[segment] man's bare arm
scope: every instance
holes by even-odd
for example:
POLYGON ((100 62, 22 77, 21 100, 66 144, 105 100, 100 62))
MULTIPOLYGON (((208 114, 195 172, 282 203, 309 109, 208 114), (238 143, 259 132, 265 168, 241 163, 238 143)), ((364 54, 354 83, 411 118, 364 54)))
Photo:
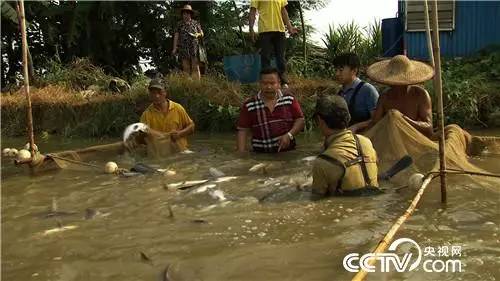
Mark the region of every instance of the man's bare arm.
POLYGON ((283 7, 281 10, 282 17, 283 21, 287 28, 287 29, 291 35, 295 34, 298 32, 297 28, 293 27, 290 21, 286 7, 283 7))
POLYGON ((249 31, 251 36, 251 40, 254 41, 256 41, 255 40, 254 25, 256 17, 257 9, 253 7, 250 8, 249 19, 249 31))
POLYGON ((420 132, 426 136, 431 138, 433 134, 432 115, 432 106, 431 99, 428 93, 425 89, 419 88, 413 88, 417 91, 421 91, 418 100, 419 105, 418 110, 417 120, 413 120, 407 116, 403 115, 405 120, 420 132))
POLYGON ((186 127, 182 130, 179 131, 179 137, 186 137, 194 133, 195 126, 194 122, 192 122, 186 127))
POLYGON ((250 130, 246 128, 238 128, 237 139, 237 148, 238 152, 247 152, 247 143, 248 135, 250 130))
POLYGON ((291 134, 295 136, 304 129, 305 121, 305 119, 303 118, 297 118, 294 122, 292 129, 290 131, 291 134))

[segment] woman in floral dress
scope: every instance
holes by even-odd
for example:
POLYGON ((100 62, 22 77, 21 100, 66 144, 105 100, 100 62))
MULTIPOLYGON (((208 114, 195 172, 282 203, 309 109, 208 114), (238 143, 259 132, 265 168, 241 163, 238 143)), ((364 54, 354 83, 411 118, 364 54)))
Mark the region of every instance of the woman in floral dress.
POLYGON ((200 41, 203 36, 203 32, 198 21, 192 19, 195 12, 190 5, 185 5, 181 11, 183 20, 178 24, 174 39, 173 49, 172 54, 174 55, 178 54, 182 62, 183 71, 200 80, 199 55, 200 41))

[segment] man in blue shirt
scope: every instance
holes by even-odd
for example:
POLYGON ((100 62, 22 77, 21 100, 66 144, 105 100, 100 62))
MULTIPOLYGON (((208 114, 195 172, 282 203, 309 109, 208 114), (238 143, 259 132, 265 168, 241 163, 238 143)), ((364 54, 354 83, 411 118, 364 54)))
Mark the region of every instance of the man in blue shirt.
POLYGON ((362 80, 357 77, 360 65, 359 57, 353 53, 345 53, 336 57, 333 63, 336 71, 336 79, 338 83, 342 85, 342 89, 337 93, 345 99, 351 116, 350 129, 354 132, 358 131, 359 128, 363 128, 365 123, 369 123, 376 108, 379 96, 378 92, 374 86, 362 80))

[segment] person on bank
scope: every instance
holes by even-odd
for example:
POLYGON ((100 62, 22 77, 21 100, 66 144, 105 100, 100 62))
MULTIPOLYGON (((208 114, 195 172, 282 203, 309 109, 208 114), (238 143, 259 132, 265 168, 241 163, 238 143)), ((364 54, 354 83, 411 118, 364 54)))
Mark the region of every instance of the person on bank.
POLYGON ((295 137, 304 127, 304 117, 300 105, 293 95, 281 92, 278 70, 273 68, 262 70, 260 76, 260 90, 256 95, 245 101, 241 107, 237 128, 237 150, 240 152, 245 152, 249 150, 247 146, 247 141, 250 135, 252 138, 252 148, 254 152, 265 152, 269 153, 286 151, 294 149, 296 144, 295 137))
POLYGON ((379 94, 376 88, 369 83, 361 80, 358 76, 360 65, 360 59, 355 53, 345 53, 336 57, 333 62, 335 69, 336 81, 343 86, 337 94, 341 96, 345 99, 348 105, 351 118, 349 126, 356 131, 358 127, 365 127, 370 121, 374 114, 379 97, 379 94))
POLYGON ((286 63, 285 52, 286 46, 285 29, 285 25, 291 35, 298 34, 298 29, 292 26, 286 8, 288 0, 251 0, 249 18, 249 29, 252 41, 256 42, 255 38, 254 25, 257 12, 259 16, 258 28, 259 34, 259 48, 261 48, 261 64, 263 69, 271 67, 272 54, 274 53, 276 58, 276 63, 281 83, 283 88, 287 88, 289 83, 286 73, 286 63))
POLYGON ((312 173, 313 175, 313 182, 311 188, 313 198, 318 198, 335 195, 367 195, 380 193, 377 177, 378 170, 377 165, 377 156, 370 140, 363 136, 355 134, 347 128, 351 118, 348 106, 344 99, 337 95, 326 95, 318 98, 314 117, 321 133, 325 137, 324 144, 324 150, 313 163, 312 173))
POLYGON ((182 61, 182 65, 183 71, 191 75, 195 78, 199 80, 201 76, 199 64, 199 55, 200 41, 204 34, 199 22, 193 19, 195 12, 190 5, 186 5, 181 9, 182 21, 179 22, 175 33, 174 38, 172 54, 175 55, 179 54, 179 57, 182 61))
POLYGON ((168 99, 168 94, 166 89, 166 85, 163 79, 152 79, 148 87, 150 99, 151 99, 152 103, 143 113, 139 121, 149 126, 148 134, 154 137, 160 138, 166 135, 169 135, 172 143, 175 143, 179 151, 184 151, 188 149, 188 144, 187 137, 194 133, 195 124, 189 116, 185 109, 179 104, 168 99))

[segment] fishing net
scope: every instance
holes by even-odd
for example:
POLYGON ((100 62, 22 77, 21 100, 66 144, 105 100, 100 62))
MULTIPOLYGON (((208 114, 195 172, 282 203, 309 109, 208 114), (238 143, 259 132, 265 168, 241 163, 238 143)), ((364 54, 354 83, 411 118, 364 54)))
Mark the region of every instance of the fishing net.
MULTIPOLYGON (((380 121, 364 134, 371 139, 379 159, 379 170, 384 171, 405 155, 409 155, 413 158, 414 164, 412 168, 398 175, 394 180, 400 183, 406 183, 409 175, 415 172, 426 173, 439 171, 439 151, 437 142, 429 139, 404 120, 400 112, 392 110, 380 121)), ((120 156, 130 153, 135 156, 142 155, 151 158, 164 158, 180 150, 169 138, 158 139, 153 137, 138 136, 134 141, 138 144, 132 152, 121 142, 49 154, 46 160, 36 166, 37 170, 58 169, 74 169, 79 170, 93 168, 102 169, 106 161, 118 161, 120 156)), ((500 155, 500 138, 494 137, 472 136, 457 125, 450 125, 445 128, 445 145, 447 169, 453 169, 472 172, 489 172, 487 169, 471 162, 472 156, 491 154, 500 155)), ((500 181, 491 178, 473 177, 475 181, 482 184, 491 183, 498 185, 500 181)))
MULTIPOLYGON (((439 153, 438 142, 429 139, 405 121, 401 113, 396 110, 392 110, 387 113, 385 117, 369 130, 364 135, 370 138, 378 155, 379 161, 382 166, 387 166, 396 161, 405 155, 410 155, 414 161, 414 169, 424 174, 430 172, 434 172, 439 171, 439 153)), ((472 156, 488 154, 500 154, 500 138, 490 137, 472 136, 457 125, 449 125, 445 127, 445 136, 446 168, 449 169, 481 173, 489 173, 485 168, 475 165, 470 161, 472 156)), ((500 182, 491 178, 477 177, 472 178, 477 182, 487 184, 494 182, 498 183, 500 182)))
POLYGON ((86 170, 94 168, 102 170, 106 161, 118 161, 123 156, 127 154, 131 154, 135 156, 146 156, 150 158, 155 158, 166 157, 179 150, 176 144, 171 142, 170 138, 159 139, 151 137, 146 137, 136 142, 133 148, 125 146, 123 142, 118 142, 109 144, 93 146, 81 149, 64 151, 55 153, 46 154, 45 160, 38 163, 34 166, 36 171, 43 171, 57 169, 86 170))

